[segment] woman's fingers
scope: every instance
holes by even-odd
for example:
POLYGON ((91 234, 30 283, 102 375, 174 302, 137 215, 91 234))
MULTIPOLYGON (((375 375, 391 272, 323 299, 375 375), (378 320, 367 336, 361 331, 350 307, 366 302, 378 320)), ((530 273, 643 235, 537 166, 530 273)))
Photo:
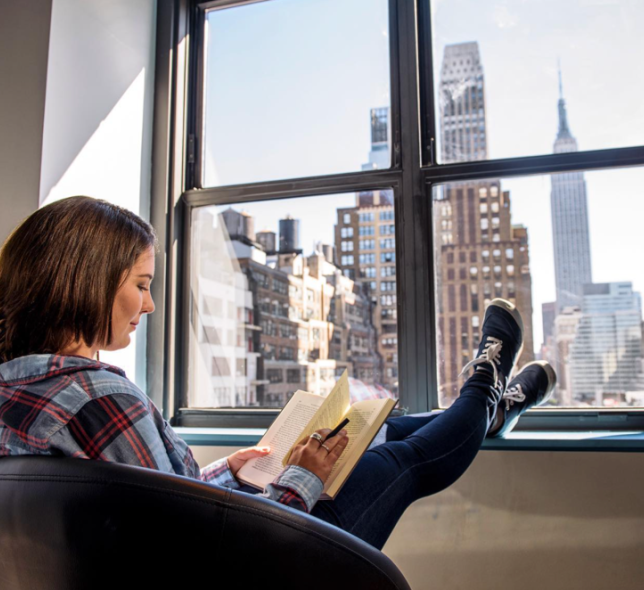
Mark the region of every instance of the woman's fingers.
POLYGON ((334 464, 341 455, 348 443, 348 438, 346 435, 346 431, 341 431, 338 435, 330 439, 326 442, 324 444, 326 448, 322 450, 327 451, 327 455, 326 460, 334 464))
POLYGON ((294 448, 288 463, 302 467, 310 471, 316 475, 324 482, 328 477, 334 465, 348 444, 348 440, 345 429, 338 434, 327 441, 326 438, 331 431, 330 429, 320 429, 316 431, 321 441, 315 437, 311 438, 306 438, 301 441, 294 448))
POLYGON ((235 476, 244 463, 250 459, 263 456, 270 452, 270 447, 252 447, 250 448, 242 449, 234 453, 227 458, 229 468, 235 476))
POLYGON ((249 447, 251 448, 241 449, 235 454, 240 458, 244 460, 249 460, 249 459, 265 455, 270 451, 270 447, 249 447))
POLYGON ((319 449, 321 444, 329 433, 332 431, 327 428, 314 431, 323 439, 319 441, 312 435, 301 440, 298 444, 306 446, 311 449, 315 450, 319 449))

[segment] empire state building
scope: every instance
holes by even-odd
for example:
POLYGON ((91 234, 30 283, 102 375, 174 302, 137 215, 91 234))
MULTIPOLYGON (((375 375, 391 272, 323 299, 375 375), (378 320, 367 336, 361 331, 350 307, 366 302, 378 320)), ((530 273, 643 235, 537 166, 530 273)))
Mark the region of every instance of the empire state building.
MULTIPOLYGON (((551 202, 557 307, 557 313, 567 306, 581 306, 583 294, 583 285, 592 282, 587 199, 585 182, 583 172, 565 172, 551 175, 551 202)), ((578 152, 577 140, 571 134, 568 124, 565 102, 563 95, 560 75, 559 83, 560 97, 558 102, 559 126, 553 153, 578 152)))

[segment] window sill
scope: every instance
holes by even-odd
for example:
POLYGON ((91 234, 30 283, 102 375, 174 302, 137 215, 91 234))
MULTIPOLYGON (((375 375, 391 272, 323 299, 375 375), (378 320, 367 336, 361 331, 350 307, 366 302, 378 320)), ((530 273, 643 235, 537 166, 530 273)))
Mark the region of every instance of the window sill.
MULTIPOLYGON (((506 439, 485 439, 482 450, 532 451, 583 451, 606 452, 644 452, 644 431, 624 431, 620 432, 608 431, 574 432, 559 431, 547 432, 524 431, 511 433, 506 439)), ((208 428, 176 427, 175 431, 190 446, 221 446, 242 447, 253 446, 257 444, 265 432, 263 428, 208 428)))

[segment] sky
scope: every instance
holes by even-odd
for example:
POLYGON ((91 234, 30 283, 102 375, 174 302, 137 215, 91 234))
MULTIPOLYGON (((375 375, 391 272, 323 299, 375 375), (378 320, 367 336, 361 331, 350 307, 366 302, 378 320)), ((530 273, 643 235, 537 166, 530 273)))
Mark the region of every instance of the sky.
MULTIPOLYGON (((388 1, 382 0, 273 0, 210 12, 208 20, 208 56, 206 68, 206 186, 356 171, 367 161, 370 147, 369 109, 389 105, 389 68, 388 1)), ((551 153, 557 130, 558 62, 561 66, 570 129, 582 150, 644 144, 644 70, 637 62, 644 54, 644 37, 638 29, 644 18, 644 3, 640 0, 439 0, 432 3, 435 73, 439 75, 444 45, 477 40, 484 69, 489 157, 498 158, 551 153)), ((644 169, 628 169, 586 173, 594 282, 632 280, 637 291, 644 292, 644 271, 638 259, 644 248, 644 232, 640 229, 644 215, 644 169)), ((540 305, 555 297, 550 211, 550 179, 546 176, 502 180, 503 189, 511 191, 512 220, 529 228, 536 347, 541 343, 540 305)), ((303 249, 308 252, 316 241, 332 242, 336 207, 354 205, 354 194, 248 205, 242 208, 256 217, 255 229, 277 229, 277 221, 288 213, 302 221, 303 249)))

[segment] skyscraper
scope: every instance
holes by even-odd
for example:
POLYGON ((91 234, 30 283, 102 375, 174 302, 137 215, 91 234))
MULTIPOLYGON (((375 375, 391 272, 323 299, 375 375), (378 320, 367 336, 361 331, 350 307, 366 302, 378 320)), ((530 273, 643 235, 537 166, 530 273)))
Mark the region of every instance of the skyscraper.
POLYGON ((396 266, 394 210, 393 202, 387 196, 388 191, 375 191, 356 194, 356 207, 338 209, 335 231, 336 248, 343 273, 361 285, 371 301, 371 316, 377 339, 376 348, 380 361, 374 380, 396 394, 398 385, 396 266))
MULTIPOLYGON (((569 306, 581 306, 583 295, 583 284, 592 283, 590 246, 586 186, 583 172, 567 172, 551 175, 551 209, 553 236, 557 307, 558 312, 569 306)), ((570 132, 563 93, 560 73, 559 82, 560 97, 558 102, 559 120, 558 132, 554 145, 554 153, 574 152, 578 150, 577 142, 570 132)))
MULTIPOLYGON (((525 327, 523 352, 519 362, 524 363, 533 359, 531 278, 529 264, 528 232, 526 228, 512 224, 510 192, 502 190, 500 179, 446 184, 437 188, 434 197, 434 224, 435 246, 440 249, 436 254, 438 293, 438 338, 441 404, 449 405, 457 396, 463 381, 459 376, 461 368, 475 354, 480 338, 480 328, 486 306, 494 297, 502 297, 515 303, 523 317, 525 327)), ((477 42, 445 46, 440 81, 440 118, 442 163, 487 159, 487 150, 484 75, 477 42)))
POLYGON ((391 127, 389 113, 389 107, 379 107, 371 109, 371 149, 369 155, 369 162, 362 165, 362 170, 382 169, 390 168, 390 144, 391 127))
MULTIPOLYGON (((376 350, 380 361, 371 381, 380 384, 396 394, 398 390, 397 302, 395 232, 393 191, 389 189, 356 192, 356 207, 338 209, 335 231, 335 243, 337 256, 344 274, 362 286, 371 303, 370 312, 376 336, 376 350)), ((391 127, 388 107, 371 108, 371 149, 368 157, 370 161, 362 166, 364 170, 390 167, 390 144, 391 127)))
POLYGON ((484 87, 484 77, 477 41, 445 46, 441 71, 440 86, 441 136, 441 147, 442 163, 446 163, 487 159, 487 144, 484 87))

